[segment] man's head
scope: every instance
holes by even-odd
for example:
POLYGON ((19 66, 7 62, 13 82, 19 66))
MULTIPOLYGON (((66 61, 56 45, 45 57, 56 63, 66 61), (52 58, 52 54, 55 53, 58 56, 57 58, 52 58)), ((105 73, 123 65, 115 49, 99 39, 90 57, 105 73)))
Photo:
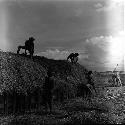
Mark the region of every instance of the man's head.
POLYGON ((33 37, 29 37, 30 42, 31 41, 34 41, 36 39, 33 37))
POLYGON ((89 71, 88 74, 91 75, 92 73, 92 71, 89 71))
POLYGON ((77 53, 75 53, 76 58, 78 56, 80 55, 77 53))

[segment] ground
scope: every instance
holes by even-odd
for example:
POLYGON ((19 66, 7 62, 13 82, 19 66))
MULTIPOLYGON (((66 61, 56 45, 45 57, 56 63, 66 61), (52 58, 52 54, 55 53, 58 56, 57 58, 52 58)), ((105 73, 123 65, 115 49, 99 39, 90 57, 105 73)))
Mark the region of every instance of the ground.
POLYGON ((2 116, 0 118, 0 125, 9 125, 7 124, 14 125, 18 125, 16 124, 25 125, 40 125, 45 124, 49 125, 60 124, 62 125, 67 124, 86 124, 84 123, 91 124, 95 123, 100 124, 120 124, 125 123, 125 87, 117 87, 107 86, 108 82, 107 84, 108 78, 106 77, 105 77, 98 79, 96 86, 97 88, 97 94, 94 95, 91 100, 87 100, 80 97, 78 98, 66 100, 65 101, 64 103, 54 103, 52 113, 46 112, 41 106, 41 109, 36 111, 31 111, 33 112, 29 113, 28 112, 24 115, 19 114, 15 116, 16 115, 2 116))

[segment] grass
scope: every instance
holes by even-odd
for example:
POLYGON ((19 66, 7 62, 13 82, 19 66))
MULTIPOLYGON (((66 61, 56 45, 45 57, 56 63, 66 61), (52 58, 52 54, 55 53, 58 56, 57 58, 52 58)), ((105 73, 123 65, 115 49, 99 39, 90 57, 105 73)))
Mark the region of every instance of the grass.
POLYGON ((123 106, 125 106, 120 103, 116 103, 112 100, 109 100, 111 101, 101 99, 93 98, 92 101, 85 100, 81 98, 75 98, 77 99, 68 100, 62 105, 59 106, 61 107, 54 107, 54 111, 51 113, 40 110, 36 112, 32 112, 31 114, 28 113, 24 115, 18 115, 16 116, 12 115, 4 117, 1 117, 1 125, 6 125, 10 124, 17 125, 15 124, 22 125, 40 125, 45 124, 49 125, 54 124, 74 124, 78 123, 81 125, 87 123, 94 124, 92 123, 102 124, 106 124, 113 123, 111 124, 117 123, 121 123, 123 122, 125 117, 123 107, 123 106))

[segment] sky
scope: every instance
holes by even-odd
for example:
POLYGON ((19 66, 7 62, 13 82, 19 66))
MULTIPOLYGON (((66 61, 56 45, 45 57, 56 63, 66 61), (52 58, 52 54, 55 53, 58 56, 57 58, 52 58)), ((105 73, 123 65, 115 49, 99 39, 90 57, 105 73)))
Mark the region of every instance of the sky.
POLYGON ((44 56, 48 58, 57 59, 66 59, 69 54, 73 52, 79 52, 79 63, 83 65, 89 69, 99 71, 113 70, 117 66, 115 65, 119 64, 117 70, 123 70, 125 65, 124 59, 125 59, 124 29, 124 5, 122 0, 0 0, 0 18, 1 22, 0 23, 0 39, 1 37, 0 45, 0 49, 6 51, 16 52, 19 45, 24 45, 25 41, 31 36, 35 37, 35 54, 40 56, 44 56))

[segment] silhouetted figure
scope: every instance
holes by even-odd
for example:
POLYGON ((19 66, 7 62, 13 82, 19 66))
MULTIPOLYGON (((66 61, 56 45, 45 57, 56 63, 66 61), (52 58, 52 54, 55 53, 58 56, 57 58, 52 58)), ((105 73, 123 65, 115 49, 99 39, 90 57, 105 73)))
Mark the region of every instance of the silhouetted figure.
POLYGON ((91 88, 92 86, 92 90, 93 88, 96 93, 96 91, 94 83, 93 75, 92 71, 90 71, 88 72, 86 77, 88 81, 87 86, 91 88))
POLYGON ((74 59, 74 53, 71 53, 67 58, 67 61, 70 59, 72 63, 74 59))
POLYGON ((43 86, 43 98, 46 110, 49 109, 46 107, 49 107, 51 113, 52 109, 52 90, 54 87, 54 80, 51 78, 52 74, 50 70, 48 70, 47 75, 49 75, 45 77, 45 82, 43 86))
POLYGON ((115 72, 117 73, 113 73, 112 77, 113 83, 117 86, 122 86, 121 80, 120 77, 119 72, 115 72))
POLYGON ((17 54, 19 54, 20 50, 21 49, 25 49, 25 55, 27 55, 27 49, 29 51, 30 55, 30 57, 33 57, 34 51, 34 40, 36 40, 32 37, 30 37, 28 38, 30 39, 25 41, 25 46, 18 46, 17 54))
POLYGON ((112 77, 112 81, 115 86, 116 86, 116 77, 117 77, 115 73, 113 73, 112 77))
POLYGON ((71 62, 71 63, 75 63, 79 60, 78 59, 79 54, 77 53, 71 53, 67 58, 67 62, 70 58, 71 62))

